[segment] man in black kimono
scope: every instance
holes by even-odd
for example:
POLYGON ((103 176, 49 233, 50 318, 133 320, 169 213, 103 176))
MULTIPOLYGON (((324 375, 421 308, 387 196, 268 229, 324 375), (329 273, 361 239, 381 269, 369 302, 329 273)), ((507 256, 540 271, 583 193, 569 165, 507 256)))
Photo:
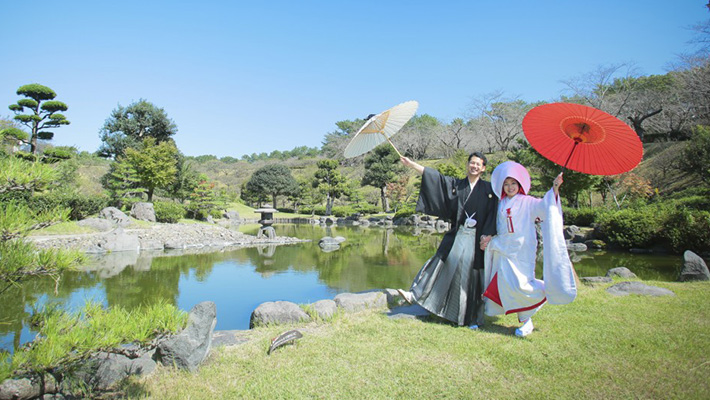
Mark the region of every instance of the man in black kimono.
POLYGON ((418 172, 422 177, 422 183, 416 211, 435 216, 451 222, 451 228, 444 236, 435 255, 421 269, 414 280, 410 292, 399 291, 406 300, 417 303, 432 313, 462 326, 469 325, 473 330, 483 325, 484 319, 484 304, 482 299, 484 258, 482 248, 496 232, 496 217, 498 197, 493 193, 490 182, 481 179, 486 167, 487 159, 481 152, 474 152, 469 156, 467 168, 467 178, 458 179, 442 175, 436 170, 424 167, 406 157, 401 158, 402 163, 418 172))

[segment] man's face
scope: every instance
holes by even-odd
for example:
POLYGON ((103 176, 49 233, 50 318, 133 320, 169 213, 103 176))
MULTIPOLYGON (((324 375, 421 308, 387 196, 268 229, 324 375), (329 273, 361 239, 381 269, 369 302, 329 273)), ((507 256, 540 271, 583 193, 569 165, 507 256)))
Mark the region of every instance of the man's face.
POLYGON ((467 168, 467 172, 470 177, 479 177, 485 171, 486 167, 482 159, 474 156, 469 159, 467 168))

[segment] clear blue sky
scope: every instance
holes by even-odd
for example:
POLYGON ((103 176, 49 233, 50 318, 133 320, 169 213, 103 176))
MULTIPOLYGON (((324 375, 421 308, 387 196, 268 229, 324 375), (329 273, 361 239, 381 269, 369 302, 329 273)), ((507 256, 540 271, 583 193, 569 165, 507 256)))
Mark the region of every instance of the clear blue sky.
POLYGON ((99 131, 112 110, 143 98, 162 108, 177 125, 176 144, 185 155, 240 156, 244 154, 289 150, 297 146, 320 147, 324 134, 335 130, 337 121, 362 118, 408 100, 420 101, 419 114, 429 114, 446 122, 463 115, 473 98, 498 90, 527 101, 556 100, 565 86, 560 81, 585 74, 604 64, 634 62, 643 75, 666 73, 679 54, 691 50, 689 26, 710 18, 706 0, 623 0, 571 1, 567 0, 407 1, 208 1, 36 1, 0 1, 0 37, 5 45, 0 70, 0 117, 13 116, 7 106, 21 98, 14 93, 21 84, 38 83, 51 87, 70 108, 65 114, 72 124, 55 130, 54 145, 72 145, 92 153, 100 146, 99 131))

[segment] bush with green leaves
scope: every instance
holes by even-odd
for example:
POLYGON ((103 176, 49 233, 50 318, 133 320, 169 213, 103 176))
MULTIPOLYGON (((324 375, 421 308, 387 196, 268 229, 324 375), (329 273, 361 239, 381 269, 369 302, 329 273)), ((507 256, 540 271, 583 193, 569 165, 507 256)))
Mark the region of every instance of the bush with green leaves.
POLYGON ((355 211, 358 212, 362 214, 375 214, 381 211, 381 209, 377 206, 373 205, 369 203, 362 202, 354 206, 355 211))
POLYGON ((208 215, 212 215, 216 210, 219 218, 218 200, 214 191, 214 182, 203 180, 195 187, 194 191, 190 195, 190 201, 187 207, 190 216, 196 219, 205 219, 208 215))
POLYGON ((688 250, 699 252, 708 251, 710 248, 710 212, 704 211, 693 210, 685 208, 669 208, 664 218, 662 236, 674 252, 678 253, 688 250))
POLYGON ((356 213, 357 211, 353 208, 349 206, 334 206, 332 209, 332 215, 336 217, 342 218, 350 216, 356 213))
POLYGON ((401 207, 395 214, 394 218, 405 218, 415 214, 415 204, 406 204, 401 207))
POLYGON ((596 221, 597 217, 601 211, 599 208, 586 207, 578 208, 564 207, 564 223, 567 225, 590 226, 596 221))
POLYGON ((76 192, 67 191, 63 192, 51 192, 31 197, 28 201, 28 205, 33 209, 38 210, 47 210, 59 207, 70 209, 69 219, 74 220, 80 220, 92 215, 98 214, 101 210, 109 205, 109 198, 101 195, 84 195, 76 192))
POLYGON ((650 206, 623 209, 616 212, 604 213, 600 215, 598 219, 599 225, 598 231, 602 239, 612 246, 624 249, 635 248, 648 248, 660 243, 663 218, 657 207, 650 206))
POLYGON ((311 214, 313 211, 314 206, 308 205, 303 205, 299 207, 298 212, 301 214, 311 214))
POLYGON ((178 203, 166 201, 155 201, 153 205, 155 213, 156 219, 159 222, 170 223, 177 223, 186 216, 186 210, 184 206, 178 203))
POLYGON ((322 205, 316 205, 315 207, 314 205, 311 211, 311 212, 315 214, 315 215, 324 216, 326 215, 326 206, 322 205))

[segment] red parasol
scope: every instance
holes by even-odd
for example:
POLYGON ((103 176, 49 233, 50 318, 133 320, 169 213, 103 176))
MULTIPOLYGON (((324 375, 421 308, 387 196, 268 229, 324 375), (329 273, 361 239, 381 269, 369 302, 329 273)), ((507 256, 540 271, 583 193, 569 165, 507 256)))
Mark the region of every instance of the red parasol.
POLYGON ((547 159, 572 170, 593 175, 617 175, 635 168, 642 159, 643 151, 642 144, 635 132, 627 125, 615 117, 592 107, 569 103, 552 103, 535 107, 527 113, 522 122, 523 131, 531 146, 547 159))

